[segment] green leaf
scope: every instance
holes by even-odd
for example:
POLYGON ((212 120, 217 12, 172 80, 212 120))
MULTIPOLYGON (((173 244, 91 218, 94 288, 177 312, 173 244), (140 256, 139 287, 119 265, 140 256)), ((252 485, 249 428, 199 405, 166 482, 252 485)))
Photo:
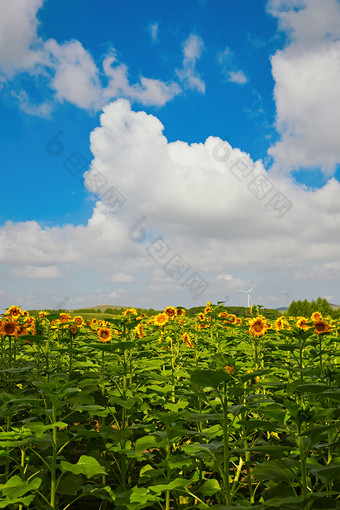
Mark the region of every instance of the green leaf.
POLYGON ((273 480, 277 479, 292 483, 297 473, 298 469, 295 461, 291 461, 288 459, 283 459, 279 460, 271 460, 255 465, 253 472, 254 478, 257 480, 273 480))
POLYGON ((58 486, 58 492, 59 494, 68 495, 76 495, 80 489, 83 484, 83 479, 82 475, 77 475, 73 473, 69 472, 62 476, 62 477, 58 486))
POLYGON ((201 488, 200 486, 199 492, 205 496, 211 496, 221 491, 221 488, 219 483, 218 480, 214 479, 208 479, 210 480, 206 480, 203 484, 201 488))
POLYGON ((61 461, 61 467, 63 471, 69 471, 77 475, 82 474, 89 478, 100 475, 105 475, 107 474, 103 467, 101 466, 97 460, 90 456, 82 455, 76 464, 72 464, 66 461, 61 461))
POLYGON ((214 370, 204 369, 202 370, 196 370, 192 373, 190 377, 191 383, 204 387, 211 387, 217 389, 222 382, 227 382, 233 379, 232 378, 231 375, 227 373, 223 370, 214 370))
POLYGON ((0 484, 0 491, 2 491, 3 495, 11 499, 19 498, 26 494, 26 493, 39 488, 42 481, 40 478, 36 478, 29 482, 23 481, 17 474, 8 480, 6 484, 0 484))

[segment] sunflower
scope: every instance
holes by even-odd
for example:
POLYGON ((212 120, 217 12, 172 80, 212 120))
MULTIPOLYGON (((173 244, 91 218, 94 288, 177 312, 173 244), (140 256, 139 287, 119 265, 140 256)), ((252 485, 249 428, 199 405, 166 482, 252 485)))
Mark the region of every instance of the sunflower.
POLYGON ((14 320, 11 319, 13 318, 11 318, 6 321, 2 321, 0 327, 0 333, 3 337, 6 335, 13 336, 17 337, 19 333, 20 329, 20 325, 14 320))
POLYGON ((224 371, 229 374, 232 375, 235 373, 235 368, 236 367, 227 365, 225 366, 224 367, 224 371))
POLYGON ((316 311, 317 312, 313 312, 311 316, 311 320, 314 321, 318 321, 322 319, 322 315, 321 313, 316 311))
POLYGON ((60 323, 63 323, 70 322, 72 319, 71 315, 67 313, 60 313, 60 317, 59 319, 60 323))
POLYGON ((29 329, 28 331, 27 325, 23 324, 25 325, 19 325, 19 328, 17 334, 18 332, 18 336, 27 335, 29 334, 29 329))
POLYGON ((165 325, 168 321, 168 315, 164 313, 161 313, 154 317, 154 324, 160 326, 161 326, 165 325))
POLYGON ((256 318, 249 321, 249 328, 248 332, 254 336, 255 337, 259 337, 265 334, 268 328, 268 325, 265 318, 261 315, 256 318))
POLYGON ((111 341, 112 337, 112 333, 109 328, 105 327, 100 327, 99 329, 98 327, 97 333, 98 339, 103 343, 105 343, 111 341))
POLYGON ((178 307, 176 311, 178 317, 179 316, 185 316, 186 312, 183 308, 178 307))
POLYGON ((19 317, 23 314, 20 308, 21 307, 15 306, 11 306, 5 313, 6 317, 8 315, 11 317, 19 317))
POLYGON ((76 325, 80 327, 82 327, 84 324, 84 319, 80 316, 75 316, 73 320, 76 325))
POLYGON ((314 332, 318 334, 327 332, 331 331, 331 326, 325 320, 321 319, 313 322, 314 332))
POLYGON ((74 324, 72 324, 69 329, 72 335, 75 336, 77 335, 78 331, 78 327, 74 324))
POLYGON ((206 304, 205 311, 204 309, 205 314, 211 313, 212 309, 211 308, 212 303, 208 301, 206 304))
POLYGON ((282 316, 275 320, 275 328, 277 332, 281 331, 283 329, 291 329, 288 321, 285 316, 282 316))
POLYGON ((308 330, 310 327, 307 323, 307 319, 304 317, 299 317, 296 323, 296 327, 297 327, 304 330, 308 330))
POLYGON ((236 315, 232 314, 228 314, 227 317, 228 322, 232 324, 236 324, 237 320, 237 319, 236 315))
POLYGON ((45 317, 46 317, 47 313, 48 312, 43 311, 39 311, 39 318, 42 319, 45 317))
POLYGON ((175 308, 171 306, 170 306, 166 308, 165 308, 164 312, 169 318, 173 318, 177 316, 176 315, 177 313, 175 308))
POLYGON ((136 333, 138 338, 143 338, 144 335, 143 330, 143 324, 141 323, 139 323, 135 328, 136 333))
POLYGON ((194 346, 193 342, 188 333, 185 332, 182 336, 184 342, 188 347, 193 348, 194 348, 194 346))
POLYGON ((250 310, 250 314, 253 315, 254 315, 254 314, 257 309, 256 305, 251 305, 250 310))
POLYGON ((138 314, 137 310, 134 308, 130 308, 126 309, 123 313, 124 317, 127 317, 131 315, 137 316, 138 314))
POLYGON ((228 312, 222 311, 224 312, 220 312, 218 315, 218 317, 225 318, 229 317, 228 316, 228 312))
POLYGON ((198 316, 198 318, 202 323, 205 319, 205 315, 203 313, 199 313, 198 316))

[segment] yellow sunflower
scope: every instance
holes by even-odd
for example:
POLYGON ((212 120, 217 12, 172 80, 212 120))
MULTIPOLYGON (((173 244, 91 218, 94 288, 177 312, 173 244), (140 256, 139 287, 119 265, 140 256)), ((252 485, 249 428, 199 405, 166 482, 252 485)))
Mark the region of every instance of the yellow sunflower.
POLYGON ((310 329, 310 327, 307 323, 307 319, 304 317, 298 317, 298 319, 296 323, 296 327, 297 327, 301 329, 306 330, 310 329))
POLYGON ((14 317, 18 317, 22 316, 23 312, 21 311, 20 307, 16 306, 11 306, 5 313, 6 316, 14 317))
POLYGON ((72 324, 69 329, 70 329, 71 334, 74 336, 76 336, 78 332, 78 327, 74 324, 72 324))
POLYGON ((232 375, 235 373, 235 368, 236 367, 227 365, 225 366, 224 367, 224 371, 229 374, 232 375))
POLYGON ((178 307, 176 311, 178 317, 179 316, 185 316, 186 312, 183 308, 178 307))
POLYGON ((318 321, 322 319, 322 314, 319 312, 313 312, 311 316, 311 320, 314 321, 318 321))
POLYGON ((98 327, 97 333, 98 339, 103 343, 105 343, 111 341, 112 337, 112 333, 109 328, 105 327, 100 327, 99 329, 98 327))
POLYGON ((84 324, 84 320, 82 316, 75 316, 73 320, 76 325, 80 327, 82 327, 84 324))
POLYGON ((193 348, 194 348, 194 344, 188 333, 185 332, 182 336, 184 342, 188 347, 193 348))
POLYGON ((275 328, 277 332, 281 331, 283 329, 287 329, 287 330, 291 329, 288 321, 285 316, 282 316, 275 320, 275 328))
POLYGON ((138 338, 142 338, 144 337, 143 328, 143 324, 141 323, 139 323, 135 328, 136 333, 138 338))
POLYGON ((211 313, 212 309, 211 310, 212 303, 208 301, 206 304, 205 311, 204 309, 205 314, 211 313))
POLYGON ((249 328, 248 332, 254 336, 255 337, 259 337, 264 335, 268 329, 268 325, 265 318, 261 315, 257 317, 256 318, 249 321, 249 328))
POLYGON ((318 334, 327 332, 331 331, 331 327, 329 323, 322 319, 321 319, 313 322, 314 332, 318 334))
POLYGON ((123 315, 126 317, 133 315, 131 316, 137 316, 138 314, 137 310, 134 308, 129 308, 127 309, 123 312, 123 315))
POLYGON ((59 319, 60 323, 63 323, 70 322, 72 319, 71 315, 67 313, 60 313, 60 317, 59 319))
POLYGON ((11 317, 10 319, 1 322, 0 329, 0 333, 3 337, 6 335, 17 337, 19 333, 20 329, 20 325, 14 320, 13 321, 11 317))
POLYGON ((159 326, 163 326, 167 323, 169 318, 167 314, 163 313, 161 313, 154 317, 154 324, 159 326))
POLYGON ((177 313, 175 308, 171 306, 165 308, 164 312, 169 318, 173 318, 175 317, 177 313))

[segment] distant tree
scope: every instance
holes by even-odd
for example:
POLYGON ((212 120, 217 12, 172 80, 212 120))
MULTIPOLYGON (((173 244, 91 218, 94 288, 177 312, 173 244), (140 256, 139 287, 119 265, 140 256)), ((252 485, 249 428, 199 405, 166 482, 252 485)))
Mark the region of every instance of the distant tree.
POLYGON ((287 311, 287 315, 294 316, 299 316, 310 317, 312 313, 318 311, 324 316, 330 315, 330 316, 334 317, 334 312, 332 308, 328 302, 325 298, 318 297, 317 299, 310 302, 306 299, 302 301, 300 300, 296 301, 292 301, 287 311))

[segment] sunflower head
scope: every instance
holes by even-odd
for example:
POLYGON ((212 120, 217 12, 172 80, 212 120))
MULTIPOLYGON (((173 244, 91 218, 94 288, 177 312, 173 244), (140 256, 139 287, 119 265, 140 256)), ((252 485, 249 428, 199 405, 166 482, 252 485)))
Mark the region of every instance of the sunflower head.
POLYGON ((194 344, 188 333, 185 332, 182 336, 184 342, 188 347, 193 348, 194 348, 194 344))
POLYGON ((164 312, 169 318, 173 318, 176 317, 177 312, 175 308, 171 306, 165 308, 164 312))
POLYGON ((98 338, 102 343, 106 343, 112 340, 112 333, 110 329, 107 327, 100 327, 99 329, 98 327, 97 334, 98 338))
POLYGON ((21 307, 15 306, 11 306, 10 309, 9 307, 5 313, 6 316, 15 317, 13 318, 18 318, 22 316, 23 314, 23 313, 20 308, 21 307))
POLYGON ((296 327, 297 327, 304 330, 308 330, 310 327, 307 322, 307 319, 304 317, 299 317, 296 323, 296 327))
POLYGON ((138 314, 137 310, 134 308, 130 308, 126 309, 123 313, 123 316, 126 317, 137 316, 138 314))
POLYGON ((82 327, 84 325, 84 321, 83 317, 79 316, 75 316, 77 317, 74 317, 73 321, 75 322, 73 323, 80 327, 82 327))
POLYGON ((322 319, 321 319, 313 322, 314 332, 318 334, 325 333, 331 331, 331 325, 324 320, 322 319))
POLYGON ((164 313, 161 313, 154 317, 154 324, 158 326, 164 326, 168 321, 168 315, 164 313))
POLYGON ((268 329, 268 325, 265 318, 264 317, 259 315, 259 316, 249 321, 249 328, 248 332, 254 336, 255 337, 259 337, 264 335, 268 329))
POLYGON ((17 337, 19 333, 20 329, 20 327, 19 323, 14 320, 10 317, 8 320, 4 321, 1 322, 0 329, 0 333, 3 337, 7 335, 17 337))
POLYGON ((231 375, 233 375, 235 372, 235 368, 234 366, 226 365, 227 366, 223 366, 225 367, 223 368, 225 372, 231 375))
POLYGON ((313 312, 311 316, 311 320, 314 321, 318 321, 322 319, 322 314, 320 312, 316 311, 317 312, 313 312))
POLYGON ((72 335, 75 336, 77 335, 78 331, 79 331, 77 326, 74 324, 72 324, 69 329, 72 335))
POLYGON ((186 312, 183 308, 178 307, 176 311, 178 317, 179 316, 185 316, 186 312))
POLYGON ((144 337, 143 328, 143 324, 141 323, 139 323, 135 328, 136 333, 138 338, 142 338, 144 337))
POLYGON ((198 316, 198 318, 202 323, 205 319, 205 315, 203 313, 199 313, 198 316))
POLYGON ((60 313, 59 321, 62 323, 70 322, 72 319, 71 315, 67 313, 60 313))

